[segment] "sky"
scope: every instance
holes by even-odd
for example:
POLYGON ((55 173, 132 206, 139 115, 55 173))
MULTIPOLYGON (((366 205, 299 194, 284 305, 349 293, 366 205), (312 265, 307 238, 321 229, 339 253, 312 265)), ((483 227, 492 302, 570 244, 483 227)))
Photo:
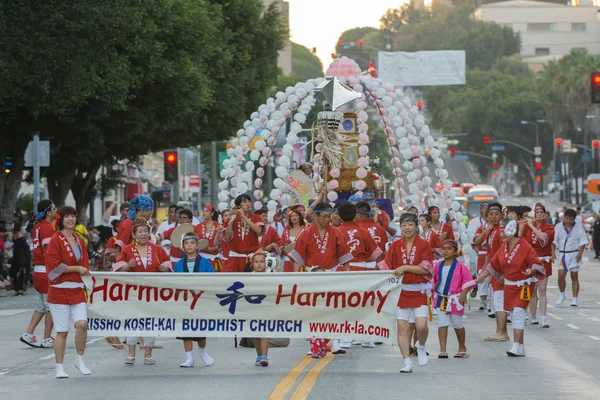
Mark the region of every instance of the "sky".
POLYGON ((290 11, 290 28, 291 40, 310 48, 317 47, 317 55, 322 62, 325 71, 331 62, 331 55, 335 50, 335 46, 339 37, 343 31, 357 27, 370 26, 379 28, 379 19, 389 8, 399 8, 405 2, 402 0, 288 0, 290 11))

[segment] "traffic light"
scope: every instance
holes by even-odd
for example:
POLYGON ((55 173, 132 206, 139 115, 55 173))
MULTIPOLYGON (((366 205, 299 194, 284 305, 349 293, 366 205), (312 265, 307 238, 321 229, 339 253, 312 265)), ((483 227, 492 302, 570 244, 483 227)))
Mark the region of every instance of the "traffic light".
POLYGON ((537 183, 541 182, 542 179, 540 175, 537 175, 536 178, 536 182, 539 182, 537 183))
POLYGON ((364 44, 364 42, 363 41, 359 41, 358 43, 361 48, 364 44))
POLYGON ((331 53, 331 58, 335 58, 335 53, 331 53))
POLYGON ((542 164, 540 163, 536 163, 535 166, 536 169, 538 170, 542 169, 542 164))
POLYGON ((561 138, 557 138, 555 141, 556 146, 558 147, 562 146, 563 142, 561 138))
POLYGON ((417 104, 418 110, 421 111, 423 107, 423 104, 420 100, 417 104))
POLYGON ((499 168, 499 163, 498 162, 494 162, 493 166, 495 167, 493 168, 497 168, 495 169, 499 168))
POLYGON ((600 141, 598 140, 594 140, 592 143, 594 148, 596 149, 600 147, 600 141))
POLYGON ((368 70, 368 71, 372 77, 375 77, 376 75, 376 70, 374 66, 375 65, 372 61, 368 70))
POLYGON ((451 157, 454 158, 455 156, 456 150, 454 147, 450 149, 451 157))
POLYGON ((490 138, 488 137, 484 137, 484 143, 489 143, 490 142, 490 138))
POLYGON ((11 173, 13 164, 13 160, 11 156, 6 156, 5 161, 5 174, 7 175, 11 173))
POLYGON ((498 174, 496 173, 494 173, 493 176, 494 179, 497 179, 498 178, 498 174))
POLYGON ((595 72, 591 74, 591 103, 594 104, 600 104, 600 72, 595 72))
POLYGON ((164 180, 171 183, 178 182, 178 153, 175 151, 164 151, 164 180))
POLYGON ((343 42, 342 41, 338 41, 338 45, 341 46, 343 45, 343 42))

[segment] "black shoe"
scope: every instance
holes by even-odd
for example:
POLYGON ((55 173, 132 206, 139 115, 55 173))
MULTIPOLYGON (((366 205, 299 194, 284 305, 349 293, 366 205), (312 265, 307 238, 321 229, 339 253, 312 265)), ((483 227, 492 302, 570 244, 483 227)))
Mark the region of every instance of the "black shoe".
POLYGON ((480 311, 484 311, 485 309, 485 307, 484 306, 480 306, 478 310, 480 311))

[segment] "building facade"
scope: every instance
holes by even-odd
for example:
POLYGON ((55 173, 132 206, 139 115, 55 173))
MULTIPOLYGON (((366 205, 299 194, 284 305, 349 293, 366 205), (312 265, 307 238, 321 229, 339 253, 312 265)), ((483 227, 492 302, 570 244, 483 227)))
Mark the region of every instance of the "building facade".
MULTIPOLYGON (((292 51, 291 42, 287 39, 285 46, 279 53, 278 58, 278 67, 282 70, 284 75, 289 76, 292 72, 292 51)), ((276 4, 284 20, 284 23, 289 32, 289 2, 282 0, 262 0, 267 8, 274 3, 276 4)))

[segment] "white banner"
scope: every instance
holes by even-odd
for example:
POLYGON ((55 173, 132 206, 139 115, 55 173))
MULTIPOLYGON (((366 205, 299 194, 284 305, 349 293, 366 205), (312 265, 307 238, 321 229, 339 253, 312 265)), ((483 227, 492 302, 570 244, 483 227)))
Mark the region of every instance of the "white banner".
POLYGON ((172 273, 123 273, 95 272, 85 279, 89 294, 88 315, 88 336, 230 337, 237 335, 241 337, 340 338, 380 341, 388 344, 396 341, 396 328, 395 311, 400 292, 400 281, 388 271, 374 272, 304 273, 222 273, 200 274, 172 273))
POLYGON ((465 84, 466 80, 465 76, 466 64, 464 50, 453 51, 449 50, 442 51, 421 51, 412 53, 408 52, 378 52, 378 77, 384 81, 403 86, 423 86, 456 85, 465 84))

